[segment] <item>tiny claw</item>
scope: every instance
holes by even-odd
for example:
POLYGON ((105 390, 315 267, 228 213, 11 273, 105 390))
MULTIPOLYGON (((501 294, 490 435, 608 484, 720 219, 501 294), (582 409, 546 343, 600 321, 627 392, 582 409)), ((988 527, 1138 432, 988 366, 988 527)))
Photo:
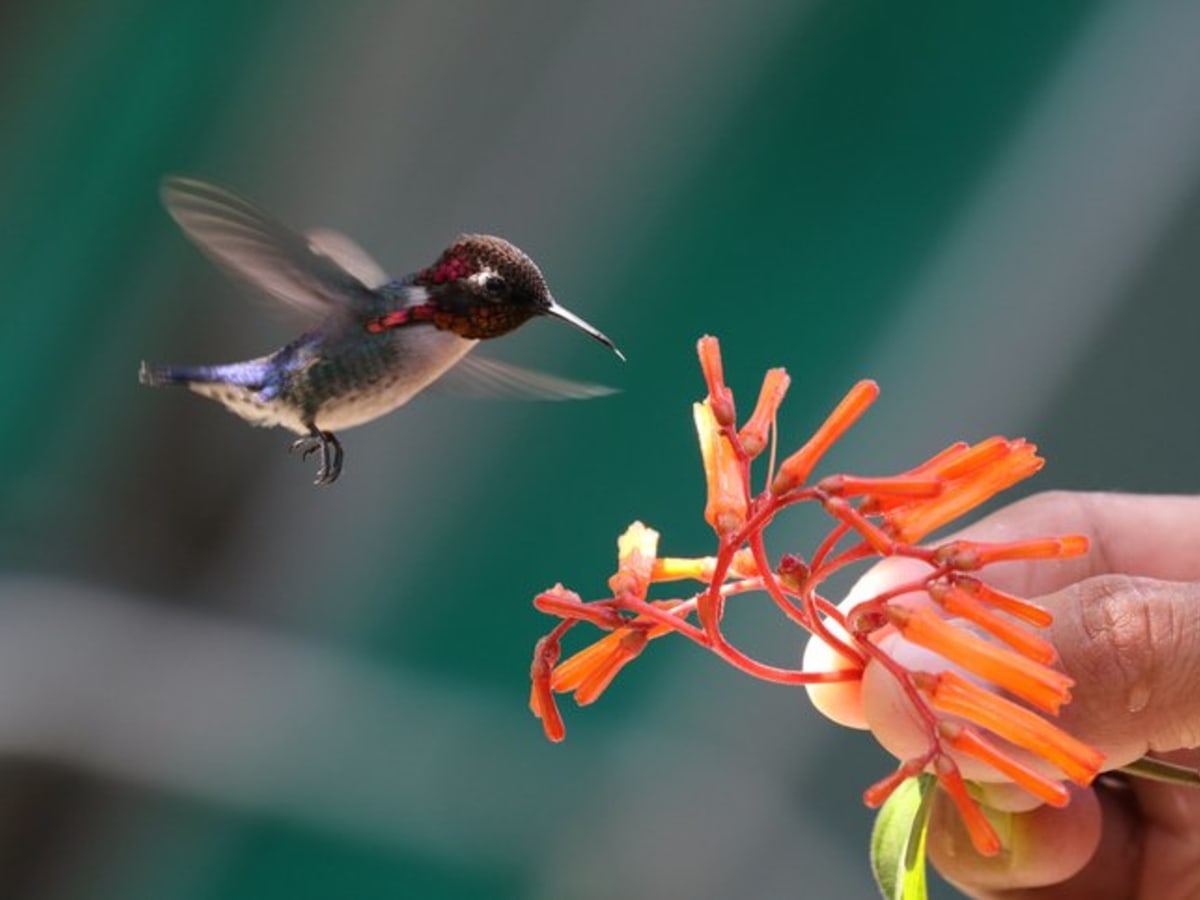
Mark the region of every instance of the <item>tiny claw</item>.
POLYGON ((319 450, 322 454, 314 485, 329 485, 338 479, 342 468, 343 452, 340 442, 332 432, 320 431, 314 428, 311 433, 294 441, 289 448, 289 452, 301 451, 302 459, 307 460, 310 455, 319 450))
POLYGON ((289 447, 289 452, 293 453, 298 451, 302 453, 302 459, 306 459, 309 454, 320 447, 320 440, 314 436, 310 435, 296 439, 289 447))
POLYGON ((320 441, 312 436, 296 439, 289 447, 289 453, 301 452, 302 458, 306 460, 308 456, 320 447, 320 441))

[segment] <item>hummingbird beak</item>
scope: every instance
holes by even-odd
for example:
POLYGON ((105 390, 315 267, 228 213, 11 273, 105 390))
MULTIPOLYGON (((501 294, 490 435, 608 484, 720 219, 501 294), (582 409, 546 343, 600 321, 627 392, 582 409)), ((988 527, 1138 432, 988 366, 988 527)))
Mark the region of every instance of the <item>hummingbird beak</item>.
POLYGON ((597 329, 550 298, 548 308, 544 309, 544 314, 564 321, 587 334, 613 351, 621 361, 625 362, 625 357, 609 338, 597 329))

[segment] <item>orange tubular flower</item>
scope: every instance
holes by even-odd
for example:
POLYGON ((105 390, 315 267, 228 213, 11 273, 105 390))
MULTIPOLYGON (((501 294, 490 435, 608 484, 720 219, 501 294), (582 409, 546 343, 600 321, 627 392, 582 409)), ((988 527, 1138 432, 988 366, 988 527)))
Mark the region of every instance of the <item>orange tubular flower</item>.
POLYGON ((660 558, 655 560, 650 579, 655 583, 689 579, 707 583, 712 577, 715 569, 716 557, 709 556, 697 558, 660 558))
POLYGON ((964 446, 961 451, 944 458, 930 469, 930 473, 950 481, 960 480, 986 469, 996 462, 1006 457, 1016 449, 1024 447, 1032 452, 1037 449, 1022 439, 1008 440, 999 436, 993 436, 973 446, 964 446))
POLYGON ((959 628, 925 607, 909 610, 899 606, 889 606, 887 611, 889 619, 905 639, 936 653, 1050 713, 1057 714, 1061 705, 1070 699, 1069 689, 1075 682, 1065 675, 959 628))
POLYGON ((938 548, 933 561, 961 570, 977 569, 992 563, 1025 559, 1060 559, 1081 555, 1088 550, 1088 538, 1082 535, 1070 535, 1061 537, 1001 543, 985 543, 966 541, 955 541, 938 548))
POLYGON ((574 690, 576 702, 581 706, 588 705, 596 700, 622 668, 639 655, 646 645, 648 638, 645 629, 623 629, 604 639, 610 643, 606 654, 586 670, 582 670, 577 683, 560 685, 555 681, 555 689, 574 690))
POLYGON ((704 516, 718 537, 715 556, 658 557, 659 533, 635 521, 618 540, 618 567, 608 584, 611 596, 587 602, 560 584, 536 596, 535 607, 561 621, 536 646, 531 671, 530 705, 551 741, 561 741, 565 732, 553 695, 570 691, 581 706, 594 702, 615 678, 652 640, 678 633, 741 671, 769 682, 812 685, 861 680, 864 666, 877 663, 898 681, 926 733, 927 747, 864 791, 864 801, 877 807, 907 778, 929 771, 952 799, 979 853, 994 854, 1001 848, 998 837, 963 780, 954 756, 977 759, 1044 802, 1060 805, 1069 797, 1063 785, 1028 763, 1018 747, 1080 784, 1091 783, 1105 758, 1000 690, 1052 716, 1069 700, 1073 679, 1050 667, 1058 658, 1052 643, 1032 630, 1052 624, 1049 611, 985 584, 987 566, 1013 560, 1052 563, 1087 551, 1087 539, 1076 535, 991 543, 951 541, 929 549, 916 542, 1043 467, 1033 443, 995 436, 974 445, 958 442, 900 475, 833 474, 811 484, 814 467, 878 397, 879 389, 871 380, 858 382, 805 444, 788 456, 760 490, 751 485, 752 465, 768 444, 790 379, 782 368, 768 371, 752 416, 738 430, 734 397, 725 382, 719 343, 705 336, 697 348, 708 394, 694 409, 707 493, 704 516), (809 631, 849 665, 824 671, 787 670, 758 660, 733 644, 722 629, 724 613, 752 595, 767 594, 785 620, 809 631), (927 566, 926 575, 868 597, 847 615, 820 593, 829 577, 849 565, 897 555, 927 566), (767 556, 764 532, 784 509, 809 501, 828 518, 829 531, 807 554, 785 553, 775 562, 767 556), (906 639, 946 659, 947 672, 911 671, 889 654, 878 630, 890 624, 906 639), (582 622, 607 632, 561 663, 559 643, 566 632, 582 622), (699 581, 695 595, 650 600, 653 584, 699 581), (924 591, 936 605, 909 609, 898 598, 924 591), (995 686, 987 689, 948 668, 953 664, 995 686))
POLYGON ((954 672, 949 670, 923 680, 918 678, 918 686, 927 692, 934 708, 949 715, 957 716, 981 726, 1017 746, 1023 747, 1054 765, 1070 779, 1081 785, 1088 785, 1103 765, 1104 755, 1026 709, 977 685, 954 672))
POLYGON ((998 853, 1000 849, 999 837, 988 821, 981 807, 971 798, 966 785, 957 768, 949 757, 941 756, 935 760, 933 768, 939 784, 951 798, 975 847, 981 855, 992 856, 998 853))
POLYGON ((694 419, 699 438, 708 491, 705 519, 720 536, 728 535, 738 530, 746 520, 747 500, 741 474, 741 468, 731 443, 721 432, 709 401, 693 405, 694 419))
POLYGON ((556 640, 549 636, 539 640, 534 653, 534 658, 531 668, 531 679, 532 685, 530 705, 536 717, 542 720, 545 733, 548 739, 556 743, 565 739, 565 727, 553 697, 551 686, 552 673, 559 656, 559 648, 556 640))
POLYGON ((909 474, 890 478, 871 478, 841 475, 830 476, 818 482, 818 488, 828 494, 839 497, 870 496, 879 504, 891 501, 909 502, 914 498, 927 498, 939 496, 943 489, 943 481, 935 477, 909 474))
POLYGON ((887 799, 904 781, 921 773, 925 768, 928 761, 926 757, 911 760, 907 760, 886 776, 870 786, 863 793, 864 804, 870 808, 879 808, 887 799))
MULTIPOLYGON (((655 559, 651 574, 651 581, 655 583, 687 579, 696 580, 706 584, 710 582, 715 574, 717 558, 712 556, 694 558, 681 558, 665 557, 655 559)), ((725 577, 751 578, 758 574, 757 567, 749 550, 742 550, 735 554, 725 577)))
POLYGON ((721 427, 731 427, 735 424, 736 416, 734 402, 731 390, 727 387, 724 381, 722 360, 717 339, 706 335, 699 340, 697 347, 703 374, 709 391, 708 401, 716 424, 721 427))
POLYGON ((1053 618, 1049 611, 1027 600, 997 590, 987 585, 978 579, 970 576, 956 574, 951 576, 951 583, 955 586, 978 599, 981 603, 999 610, 1030 625, 1041 628, 1047 627, 1052 624, 1053 618))
POLYGON ((644 632, 639 629, 624 627, 608 635, 572 656, 555 668, 549 686, 556 692, 565 693, 576 692, 576 703, 585 705, 594 701, 622 667, 637 655, 631 652, 639 641, 645 637, 644 632), (584 701, 578 693, 584 685, 590 686, 584 701))
POLYGON ((790 383, 790 378, 783 368, 773 368, 766 373, 757 404, 751 417, 739 432, 739 437, 747 457, 752 459, 758 456, 766 447, 770 429, 774 424, 777 411, 783 400, 790 383))
POLYGON ((779 472, 770 488, 771 493, 777 496, 788 492, 804 483, 815 466, 829 449, 865 412, 879 395, 879 387, 874 381, 864 380, 856 384, 805 445, 782 463, 779 472))
POLYGON ((1066 806, 1070 795, 1060 782, 1048 778, 1000 750, 973 730, 958 723, 944 721, 939 724, 939 733, 952 749, 981 760, 1006 776, 1034 796, 1051 805, 1058 807, 1066 806))
POLYGON ((574 655, 557 666, 548 682, 548 688, 559 693, 574 693, 577 705, 588 705, 596 700, 622 668, 639 655, 649 641, 661 637, 671 631, 667 626, 642 623, 637 627, 624 627, 607 635, 574 655))
POLYGON ((1057 658, 1057 652, 1051 643, 990 609, 982 602, 963 589, 954 585, 935 582, 929 585, 927 591, 932 599, 948 613, 971 621, 987 632, 1010 646, 1013 650, 1035 662, 1047 666, 1053 664, 1057 658))
POLYGON ((883 516, 886 526, 893 536, 905 542, 915 542, 945 524, 954 520, 983 503, 1001 491, 1031 476, 1043 466, 1044 460, 1036 455, 1036 447, 1022 440, 1006 441, 1000 438, 994 438, 949 457, 925 474, 941 477, 944 487, 942 493, 933 500, 906 504, 889 511, 883 516))
POLYGON ((645 599, 654 569, 659 533, 636 520, 618 540, 618 571, 609 580, 609 586, 615 597, 645 599))

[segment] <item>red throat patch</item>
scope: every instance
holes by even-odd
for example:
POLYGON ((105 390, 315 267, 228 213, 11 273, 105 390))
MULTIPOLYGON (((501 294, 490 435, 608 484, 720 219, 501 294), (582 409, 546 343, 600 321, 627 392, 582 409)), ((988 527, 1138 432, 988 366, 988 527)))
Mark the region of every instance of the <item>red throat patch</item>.
POLYGON ((418 283, 438 285, 468 277, 473 271, 473 267, 465 257, 455 254, 457 246, 446 252, 433 266, 419 272, 417 279, 418 283))

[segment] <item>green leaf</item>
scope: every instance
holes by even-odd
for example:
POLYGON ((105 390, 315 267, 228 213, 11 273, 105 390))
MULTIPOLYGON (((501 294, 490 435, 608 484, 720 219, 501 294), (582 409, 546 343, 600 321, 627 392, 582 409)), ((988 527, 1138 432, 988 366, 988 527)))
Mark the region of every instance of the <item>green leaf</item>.
POLYGON ((936 780, 928 773, 905 780, 880 808, 873 828, 871 842, 871 863, 875 879, 885 900, 926 900, 925 847, 929 816, 936 780))

